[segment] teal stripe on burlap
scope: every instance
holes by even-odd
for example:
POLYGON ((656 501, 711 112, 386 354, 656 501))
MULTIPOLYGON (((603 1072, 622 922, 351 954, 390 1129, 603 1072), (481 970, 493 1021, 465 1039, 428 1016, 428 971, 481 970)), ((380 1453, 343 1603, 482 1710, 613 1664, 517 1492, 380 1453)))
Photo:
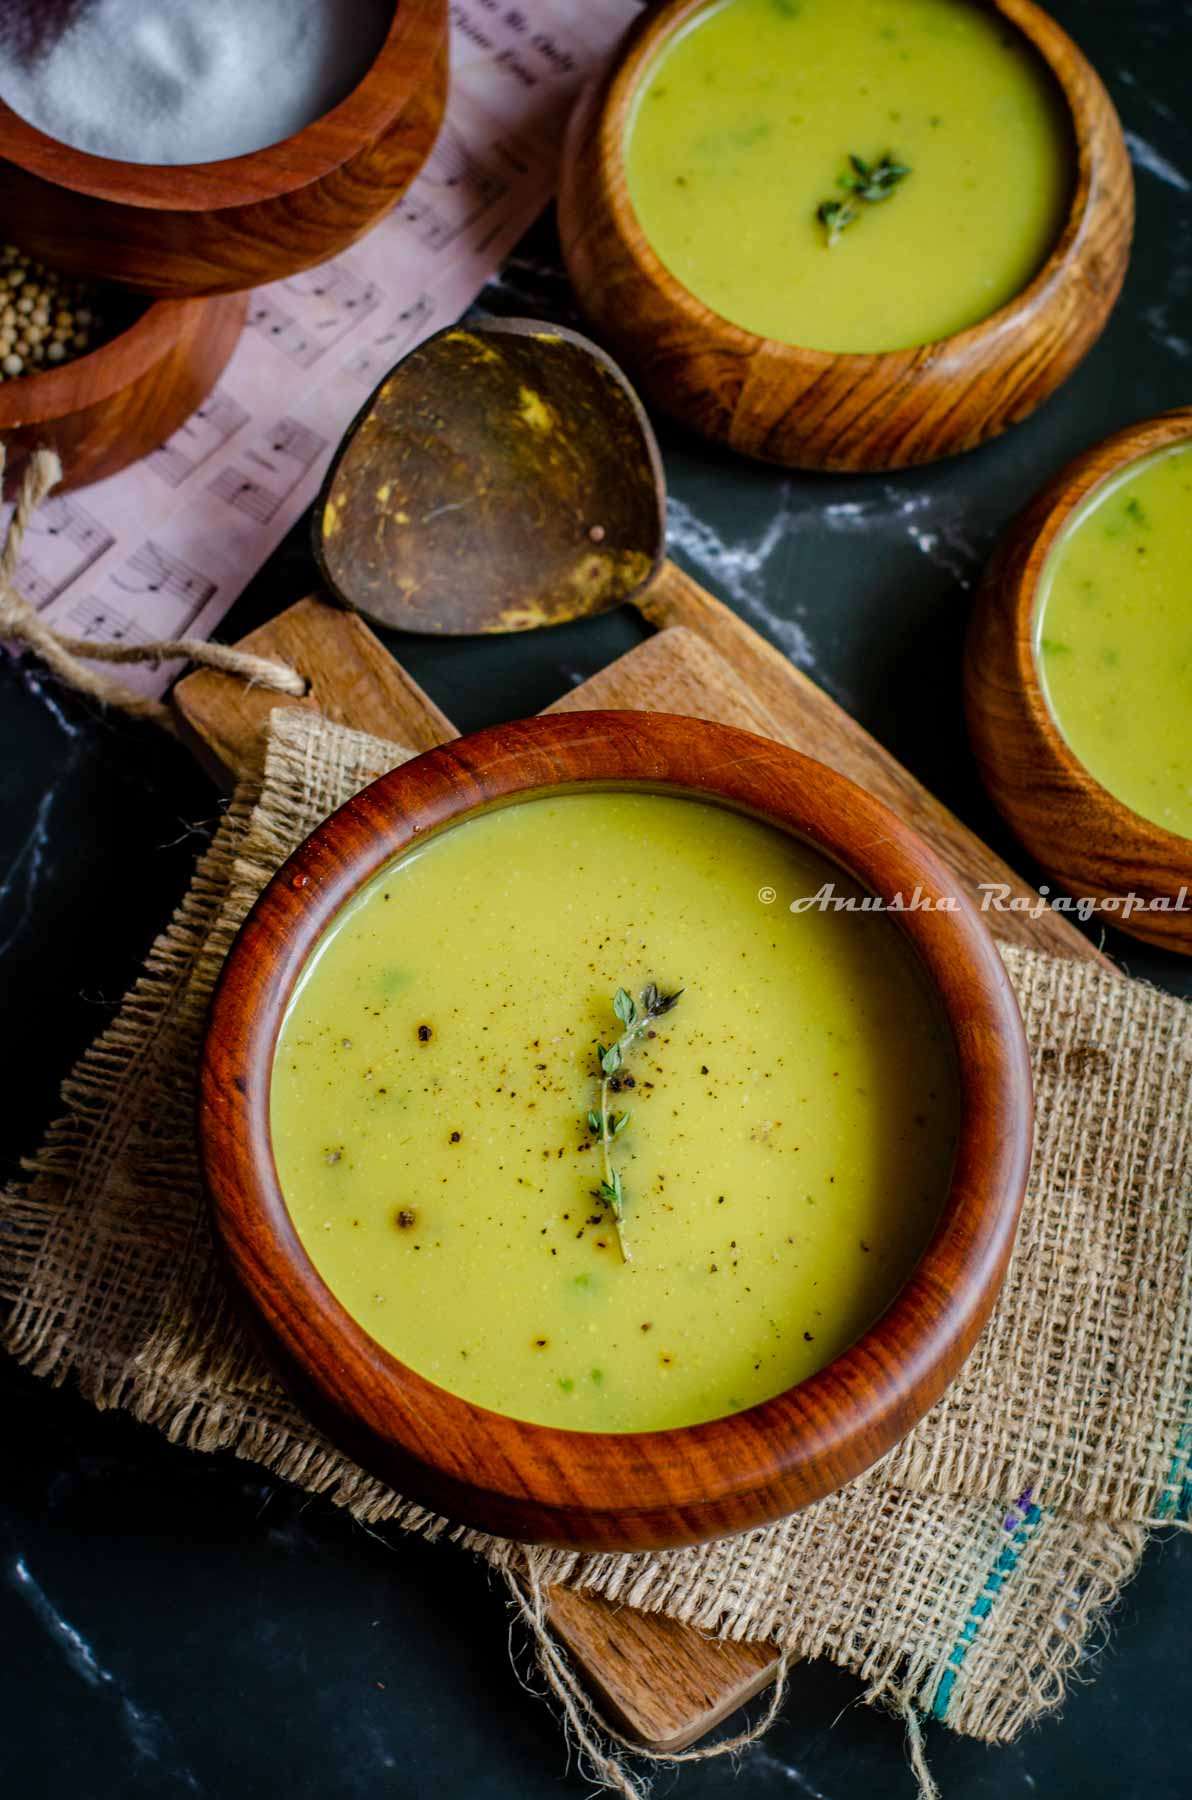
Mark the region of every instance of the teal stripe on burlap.
POLYGON ((1029 1489, 1002 1522, 1010 1539, 1000 1551, 988 1573, 981 1592, 973 1603, 963 1628, 948 1658, 946 1667, 939 1680, 930 1710, 930 1716, 938 1720, 945 1720, 954 1688, 966 1656, 998 1598, 1018 1567, 1023 1550, 1046 1516, 1040 1508, 1031 1502, 1029 1489))
POLYGON ((1156 1509, 1157 1519, 1184 1522, 1192 1519, 1192 1419, 1181 1430, 1165 1489, 1156 1509))

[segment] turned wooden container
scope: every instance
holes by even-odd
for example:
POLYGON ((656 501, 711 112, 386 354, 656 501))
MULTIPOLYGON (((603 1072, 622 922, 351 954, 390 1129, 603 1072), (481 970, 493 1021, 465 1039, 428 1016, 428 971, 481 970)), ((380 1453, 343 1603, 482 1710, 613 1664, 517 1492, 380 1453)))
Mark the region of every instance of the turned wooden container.
POLYGON ((503 725, 428 752, 374 783, 315 831, 275 876, 244 925, 226 962, 209 1017, 200 1077, 199 1131, 218 1238, 262 1337, 284 1377, 331 1436, 385 1481, 454 1519, 516 1539, 589 1548, 636 1549, 683 1544, 760 1525, 843 1486, 890 1449, 938 1398, 964 1361, 992 1307, 1009 1258, 1029 1163, 1032 1109, 1029 1063, 1017 1006, 992 939, 950 872, 909 828, 851 782, 796 752, 738 730, 668 715, 584 712, 503 725), (845 1353, 793 1389, 735 1416, 673 1431, 609 1435, 544 1427, 504 1417, 448 1393, 385 1352, 343 1309, 311 1266, 290 1220, 274 1166, 269 1127, 270 1074, 282 1016, 308 955, 344 903, 389 860, 429 833, 517 798, 591 786, 608 790, 623 786, 695 796, 746 812, 813 843, 877 895, 957 896, 957 910, 892 914, 934 986, 953 1031, 961 1096, 959 1139, 951 1183, 936 1232, 908 1282, 880 1319, 845 1353))
POLYGON ((63 464, 62 488, 77 487, 114 473, 148 454, 189 417, 217 380, 236 345, 247 311, 247 295, 133 303, 131 322, 115 336, 76 360, 0 383, 0 437, 9 452, 6 473, 10 481, 18 477, 27 453, 39 447, 55 448, 63 464))
POLYGON ((663 266, 637 221, 627 188, 623 151, 635 94, 664 46, 709 0, 673 0, 637 23, 612 73, 583 95, 569 126, 560 187, 559 218, 565 262, 583 309, 597 335, 625 364, 651 401, 700 433, 748 455, 796 468, 865 471, 922 464, 975 447, 1031 414, 1071 374, 1101 335, 1125 277, 1133 226, 1133 187, 1130 163, 1117 114, 1097 74, 1063 30, 1032 0, 989 0, 996 10, 1032 44, 1052 72, 1070 113, 1075 148, 1073 192, 1060 238, 1036 277, 1016 298, 970 329, 920 347, 872 354, 826 352, 796 347, 733 325, 692 294, 663 266))
POLYGON ((0 101, 0 233, 66 274, 112 280, 153 295, 182 296, 247 289, 322 262, 351 244, 391 207, 413 179, 435 140, 445 105, 447 76, 447 0, 399 0, 384 45, 363 80, 333 109, 283 141, 255 152, 212 162, 168 166, 125 162, 76 150, 37 130, 0 101))
POLYGON ((964 679, 967 722, 981 774, 995 805, 1030 853, 1073 896, 1116 901, 1133 892, 1145 900, 1177 899, 1185 889, 1184 911, 1099 911, 1098 918, 1162 948, 1192 954, 1192 842, 1137 814, 1100 784, 1069 748, 1047 704, 1036 658, 1036 611, 1042 573, 1051 549, 1074 511, 1101 482, 1153 452, 1192 439, 1192 406, 1125 428, 1073 460, 1049 482, 1004 536, 982 581, 967 638, 964 679))

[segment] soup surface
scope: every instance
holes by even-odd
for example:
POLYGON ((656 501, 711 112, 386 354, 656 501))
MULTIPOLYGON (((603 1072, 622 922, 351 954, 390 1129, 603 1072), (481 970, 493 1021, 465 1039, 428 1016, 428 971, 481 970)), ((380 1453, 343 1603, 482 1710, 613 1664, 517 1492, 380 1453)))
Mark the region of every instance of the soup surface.
POLYGON ((1094 490, 1064 527, 1043 569, 1036 615, 1037 660, 1048 705, 1073 753, 1100 783, 1135 812, 1177 834, 1192 838, 1192 442, 1147 456, 1094 490))
POLYGON ((823 351, 876 352, 931 342, 983 320, 1029 284, 1059 237, 1073 179, 1071 123, 1049 71, 1024 38, 971 0, 725 0, 701 13, 656 59, 636 99, 626 145, 627 184, 640 224, 662 261, 687 288, 725 318, 764 336, 823 351), (873 167, 888 155, 909 171, 880 201, 866 202, 838 184, 852 154, 873 167), (823 201, 850 203, 857 215, 832 245, 816 211, 823 201))
POLYGON ((494 1410, 543 1423, 605 1432, 672 1427, 734 1412, 787 1388, 840 1352, 885 1308, 921 1253, 943 1202, 953 1155, 957 1102, 951 1035, 917 964, 886 918, 788 907, 834 878, 838 893, 855 892, 814 853, 774 829, 716 806, 648 793, 577 793, 516 804, 445 831, 391 866, 348 907, 310 960, 283 1025, 272 1080, 272 1132, 278 1174, 303 1245, 330 1288, 379 1342, 437 1384, 494 1410), (654 982, 682 997, 627 1053, 610 1108, 631 1114, 610 1151, 623 1182, 627 1262, 599 1189, 602 1155, 586 1115, 601 1104, 596 1045, 617 1038, 612 996, 654 982))

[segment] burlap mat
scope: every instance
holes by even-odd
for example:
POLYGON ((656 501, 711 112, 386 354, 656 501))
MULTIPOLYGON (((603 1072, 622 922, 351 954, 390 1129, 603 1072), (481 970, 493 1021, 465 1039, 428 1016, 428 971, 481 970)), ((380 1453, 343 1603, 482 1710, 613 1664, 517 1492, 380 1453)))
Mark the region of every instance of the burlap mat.
MULTIPOLYGON (((863 1677, 876 1697, 986 1739, 1005 1739, 1059 1700, 1097 1619, 1134 1568, 1150 1522, 1188 1518, 1191 1498, 1192 1008, 1099 968, 1006 951, 1034 1050, 1040 1117, 1035 1169, 1014 1264, 995 1318, 958 1384, 890 1459, 851 1488, 765 1531, 665 1555, 588 1557, 528 1551, 471 1533, 452 1534, 538 1593, 544 1581, 567 1581, 730 1637, 766 1639, 800 1656, 825 1654, 863 1677)), ((276 1385, 237 1320, 212 1253, 195 1159, 192 1106, 195 1060, 208 996, 233 932, 271 871, 326 813, 407 753, 292 709, 275 713, 263 789, 234 801, 173 923, 154 946, 140 982, 64 1087, 65 1113, 0 1215, 0 1297, 8 1303, 3 1339, 19 1358, 56 1382, 72 1377, 98 1406, 120 1405, 197 1449, 231 1448, 372 1521, 389 1520, 434 1536, 454 1529, 371 1479, 316 1433, 276 1385)))

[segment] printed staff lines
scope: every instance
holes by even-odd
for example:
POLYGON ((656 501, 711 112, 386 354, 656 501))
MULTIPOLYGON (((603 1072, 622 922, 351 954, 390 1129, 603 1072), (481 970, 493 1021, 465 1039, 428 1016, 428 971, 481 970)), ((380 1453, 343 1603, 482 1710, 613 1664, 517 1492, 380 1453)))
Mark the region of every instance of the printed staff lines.
MULTIPOLYGON (((151 641, 151 635, 138 620, 123 610, 92 594, 75 600, 65 611, 65 620, 73 628, 73 634, 86 639, 111 642, 143 643, 151 641)), ((180 626, 178 636, 186 628, 180 626)))
POLYGON ((344 364, 344 373, 351 378, 373 385, 399 360, 406 350, 426 334, 435 312, 435 301, 424 292, 416 300, 396 314, 385 329, 380 332, 367 344, 360 347, 344 364))
POLYGON ((242 458, 226 465, 210 485, 209 492, 261 525, 271 522, 288 497, 301 484, 328 445, 326 438, 292 418, 286 416, 254 447, 245 451, 242 458))
POLYGON ((484 162, 466 143, 460 133, 447 123, 442 130, 424 168, 395 208, 395 216, 410 225, 423 243, 435 250, 445 250, 496 202, 510 192, 508 181, 484 162))
POLYGON ((278 287, 253 297, 247 325, 299 367, 307 370, 340 343, 382 304, 384 294, 375 282, 360 277, 342 263, 334 260, 280 283, 278 287), (289 305, 274 297, 279 290, 288 297, 289 305))
POLYGON ((190 417, 166 440, 144 459, 144 465, 173 488, 177 488, 216 454, 225 447, 251 416, 249 410, 230 394, 218 387, 211 392, 190 417))
POLYGON ((72 497, 50 497, 32 516, 25 532, 25 553, 16 567, 17 588, 38 610, 47 606, 90 570, 115 545, 116 537, 72 497))
MULTIPOLYGON (((111 586, 128 595, 149 595, 168 605, 168 635, 179 635, 188 630, 217 592, 218 583, 196 567, 152 540, 147 540, 121 567, 110 574, 108 579, 111 586)), ((108 604, 101 594, 98 603, 101 607, 108 604)))

